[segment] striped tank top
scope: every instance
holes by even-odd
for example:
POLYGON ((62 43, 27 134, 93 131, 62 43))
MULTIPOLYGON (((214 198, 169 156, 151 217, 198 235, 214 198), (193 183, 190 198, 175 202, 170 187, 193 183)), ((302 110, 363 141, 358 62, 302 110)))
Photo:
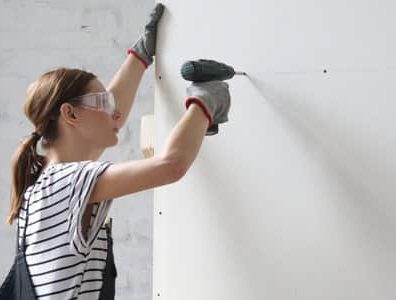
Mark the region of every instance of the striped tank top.
POLYGON ((28 202, 28 223, 26 229, 26 259, 36 294, 39 300, 76 299, 99 299, 100 291, 103 284, 103 274, 106 263, 107 253, 107 234, 104 223, 113 199, 93 204, 90 220, 84 235, 82 230, 83 216, 95 183, 99 177, 112 162, 107 161, 103 162, 88 160, 86 161, 59 163, 53 163, 46 166, 34 184, 26 189, 22 206, 18 218, 19 237, 18 241, 21 246, 28 202))

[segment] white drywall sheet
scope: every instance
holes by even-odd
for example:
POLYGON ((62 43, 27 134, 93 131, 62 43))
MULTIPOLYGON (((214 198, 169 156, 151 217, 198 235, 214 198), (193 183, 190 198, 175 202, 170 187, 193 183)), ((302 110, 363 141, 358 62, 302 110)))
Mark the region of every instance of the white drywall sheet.
POLYGON ((221 61, 249 74, 250 78, 236 77, 229 81, 232 98, 229 122, 221 125, 219 135, 205 137, 200 153, 185 177, 180 182, 155 189, 153 298, 167 300, 299 299, 304 300, 396 299, 396 120, 396 1, 295 1, 291 0, 245 1, 174 0, 164 2, 167 8, 160 26, 157 49, 155 118, 157 135, 156 151, 160 150, 173 127, 184 113, 187 82, 180 77, 180 66, 187 60, 203 58, 221 61))

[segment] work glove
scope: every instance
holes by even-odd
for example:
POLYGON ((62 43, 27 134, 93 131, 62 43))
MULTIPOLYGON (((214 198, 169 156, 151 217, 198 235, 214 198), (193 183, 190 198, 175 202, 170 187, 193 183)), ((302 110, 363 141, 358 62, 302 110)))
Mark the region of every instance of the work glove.
POLYGON ((218 124, 224 123, 228 121, 228 115, 230 108, 231 100, 228 83, 221 81, 208 81, 206 82, 194 82, 186 89, 188 97, 186 98, 185 103, 186 109, 193 103, 197 103, 203 110, 209 121, 209 126, 205 136, 218 134, 218 124))
POLYGON ((157 3, 153 10, 151 12, 148 23, 145 26, 144 32, 139 38, 131 47, 127 52, 134 54, 137 58, 141 60, 145 67, 146 68, 153 63, 153 56, 155 55, 156 43, 157 29, 158 23, 163 13, 165 6, 161 3, 157 3))

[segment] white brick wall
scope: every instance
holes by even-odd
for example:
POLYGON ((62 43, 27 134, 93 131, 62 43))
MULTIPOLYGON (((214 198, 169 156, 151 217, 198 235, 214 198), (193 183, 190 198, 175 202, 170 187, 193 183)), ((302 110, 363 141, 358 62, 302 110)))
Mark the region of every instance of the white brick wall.
MULTIPOLYGON (((9 207, 9 196, 11 180, 11 157, 21 139, 33 131, 33 126, 24 115, 22 110, 26 87, 30 82, 49 69, 62 66, 82 68, 93 72, 106 86, 125 58, 127 48, 140 36, 154 2, 133 0, 129 1, 53 1, 0 1, 0 141, 1 145, 0 174, 0 193, 3 197, 0 202, 0 219, 5 220, 9 207)), ((110 214, 113 218, 115 258, 118 270, 117 299, 126 299, 143 300, 151 299, 152 281, 152 191, 146 191, 115 200, 110 214)), ((100 159, 119 161, 143 158, 139 148, 140 120, 141 116, 153 112, 153 66, 144 76, 126 126, 120 132, 118 145, 106 151, 100 159)), ((15 226, 7 226, 3 221, 0 230, 0 242, 2 246, 0 258, 0 277, 2 281, 12 265, 15 248, 15 226)))

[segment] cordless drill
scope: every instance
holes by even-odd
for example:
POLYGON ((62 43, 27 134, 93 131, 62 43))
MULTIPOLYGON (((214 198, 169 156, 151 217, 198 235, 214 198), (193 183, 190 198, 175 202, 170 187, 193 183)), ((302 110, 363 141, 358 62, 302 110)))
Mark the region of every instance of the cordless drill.
MULTIPOLYGON (((223 63, 212 60, 204 59, 200 59, 195 61, 188 61, 183 64, 181 68, 181 74, 184 79, 189 81, 196 82, 202 82, 218 80, 225 80, 233 78, 234 75, 248 75, 244 72, 238 72, 232 67, 223 63)), ((218 133, 218 124, 212 124, 207 130, 207 135, 213 135, 218 133)))

